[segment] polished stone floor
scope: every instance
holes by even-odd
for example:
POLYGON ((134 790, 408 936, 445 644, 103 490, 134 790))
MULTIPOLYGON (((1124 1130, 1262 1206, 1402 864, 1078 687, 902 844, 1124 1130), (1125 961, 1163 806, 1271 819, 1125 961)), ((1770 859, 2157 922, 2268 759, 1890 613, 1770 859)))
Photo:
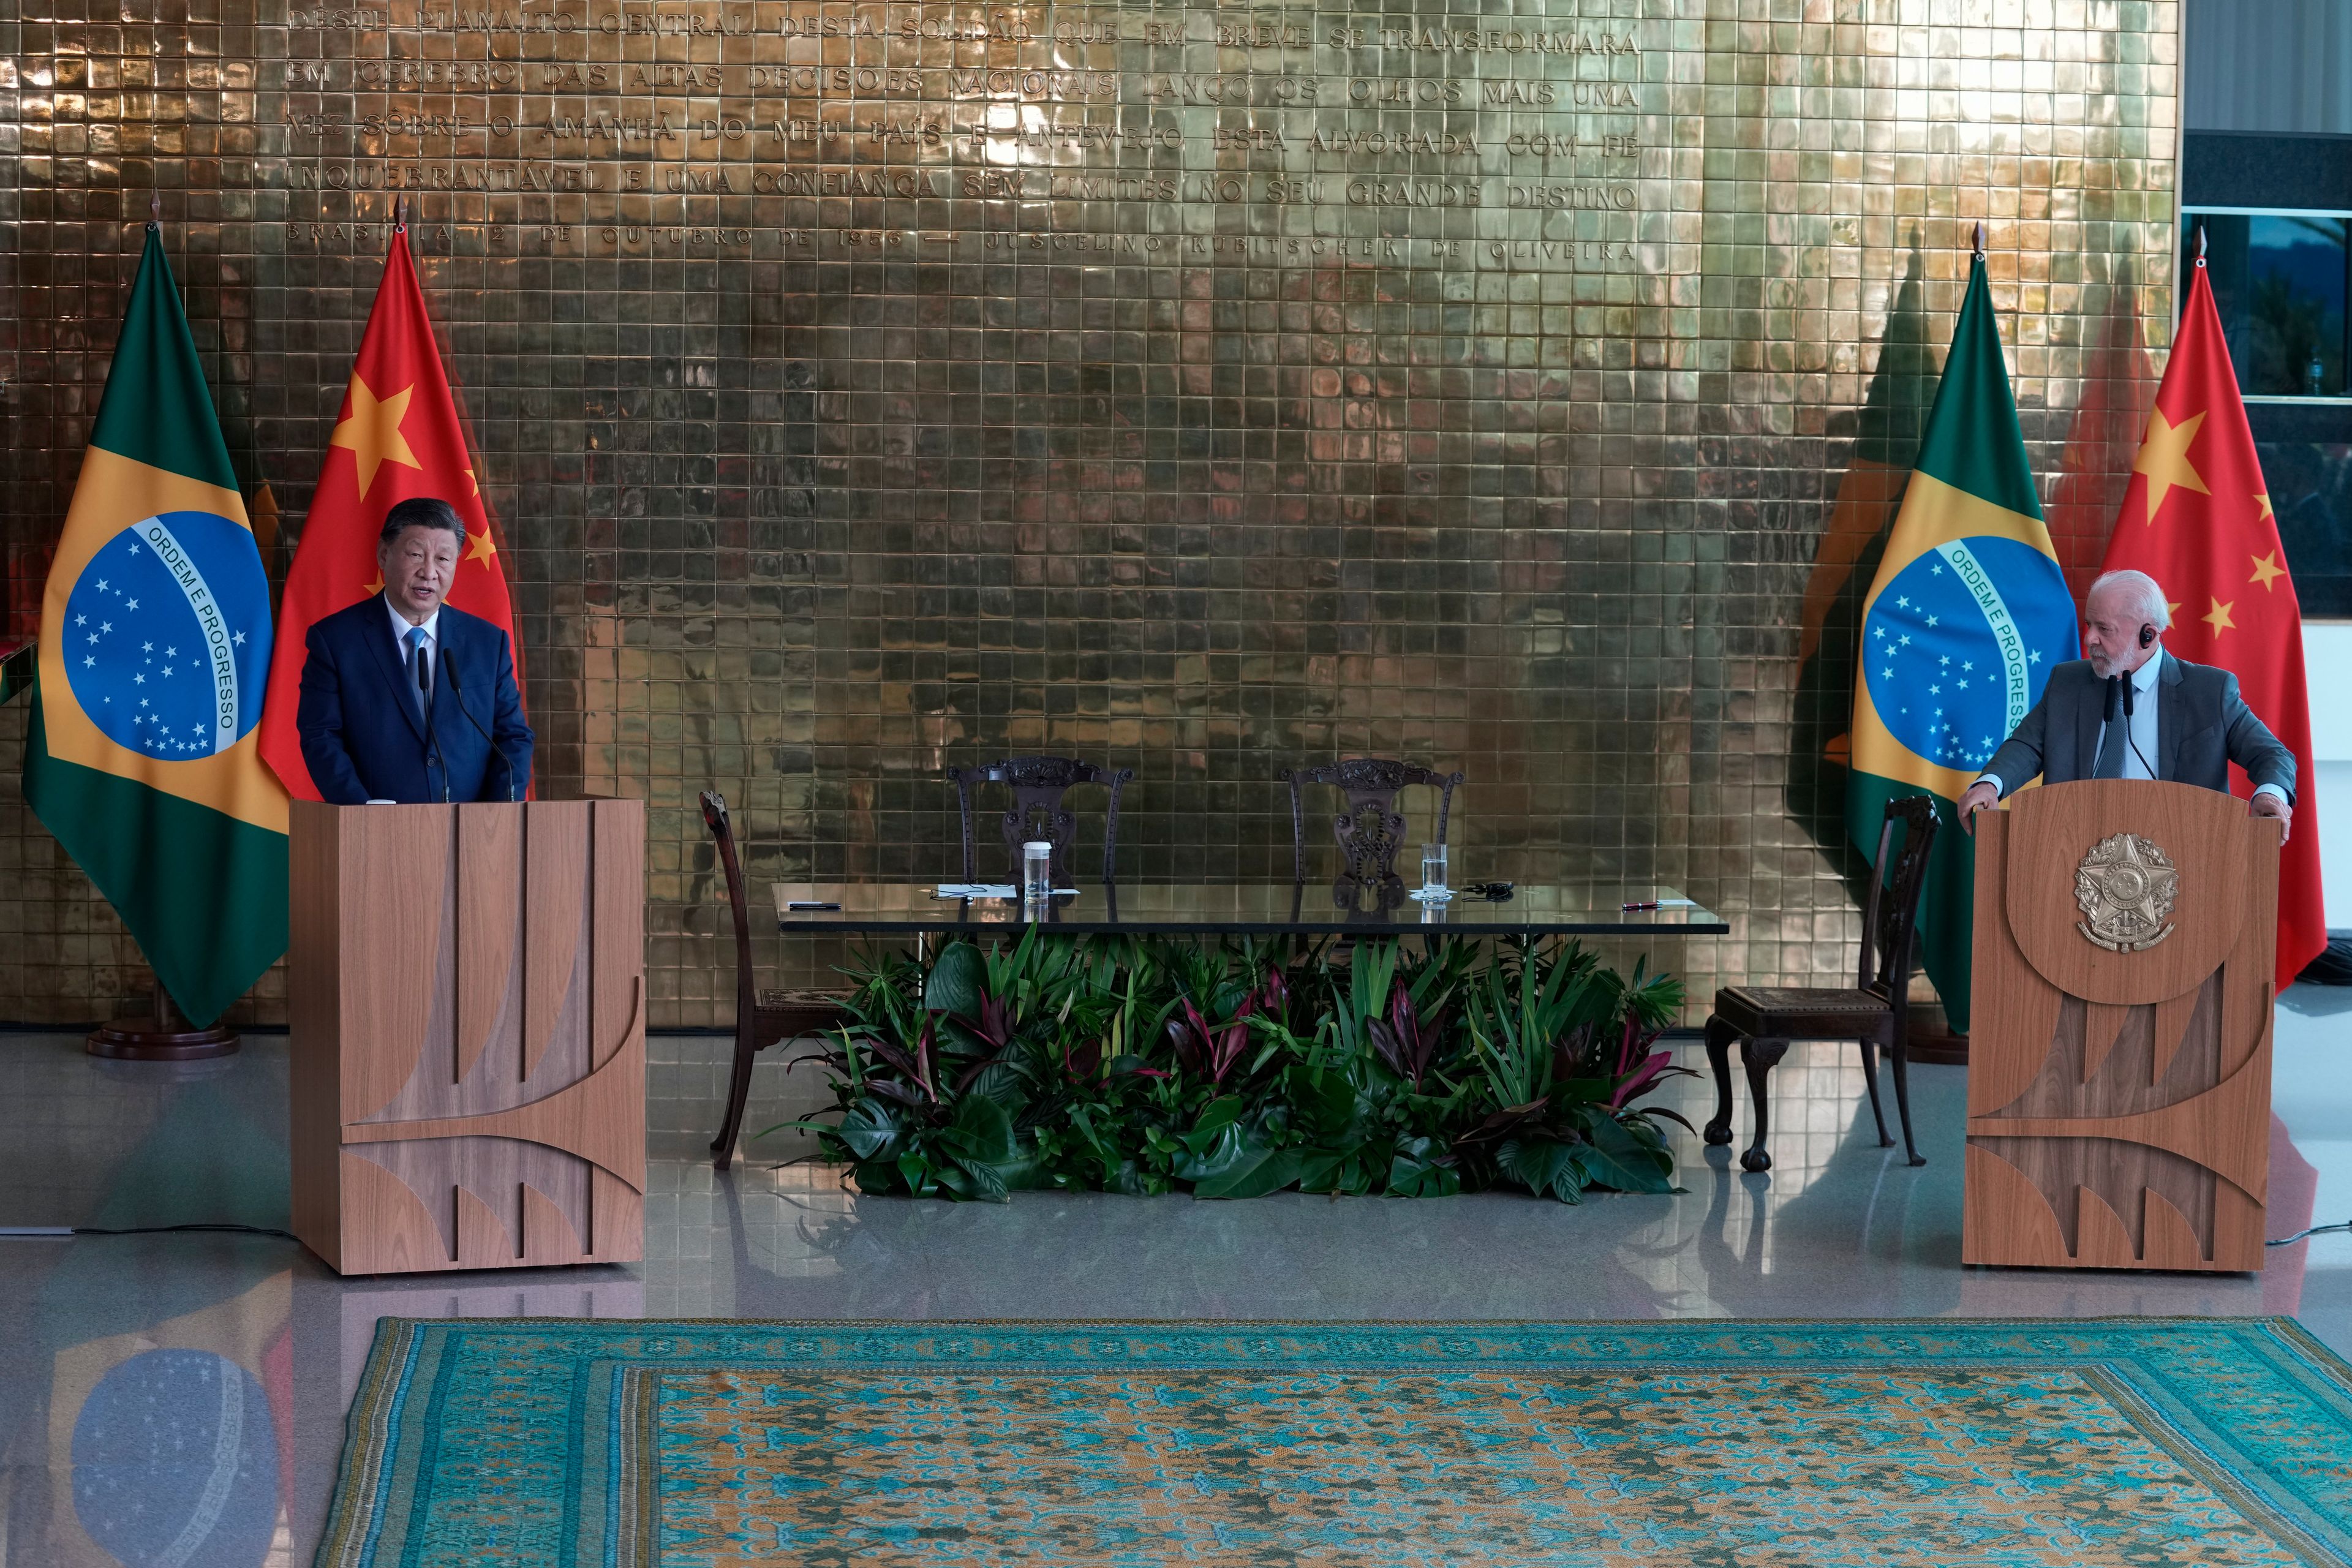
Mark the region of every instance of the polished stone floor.
MULTIPOLYGON (((1915 1108, 1927 1168, 1876 1147, 1852 1048, 1800 1047, 1777 1076, 1775 1172, 1755 1178, 1685 1139, 1683 1196, 1601 1199, 1575 1208, 1501 1194, 1419 1202, 1284 1197, 1234 1204, 1030 1194, 1001 1207, 856 1198, 819 1166, 774 1166, 802 1151, 796 1134, 756 1141, 731 1175, 715 1176, 701 1149, 719 1102, 724 1042, 700 1037, 652 1041, 650 1196, 644 1266, 404 1280, 338 1279, 289 1241, 215 1234, 0 1243, 0 1566, 104 1568, 115 1563, 307 1564, 324 1518, 347 1402, 379 1315, 1289 1319, 1792 1317, 2285 1313, 2352 1354, 2352 1237, 2337 1234, 2276 1249, 2259 1278, 1975 1271, 1959 1266, 1962 1068, 1915 1068, 1915 1108), (249 1484, 274 1486, 278 1524, 257 1557, 210 1551, 200 1522, 231 1444, 249 1484), (205 1419, 163 1425, 204 1434, 201 1450, 158 1451, 158 1420, 195 1405, 205 1419)), ((257 1037, 231 1060, 172 1068, 97 1061, 68 1037, 0 1036, 0 1224, 121 1226, 203 1221, 287 1224, 286 1042, 257 1037)), ((2272 1205, 2273 1235, 2352 1217, 2352 993, 2296 988, 2279 1010, 2272 1205)), ((761 1065, 751 1126, 799 1115, 820 1091, 814 1072, 761 1065)), ((1685 1079, 1682 1106, 1703 1121, 1707 1089, 1685 1079)))

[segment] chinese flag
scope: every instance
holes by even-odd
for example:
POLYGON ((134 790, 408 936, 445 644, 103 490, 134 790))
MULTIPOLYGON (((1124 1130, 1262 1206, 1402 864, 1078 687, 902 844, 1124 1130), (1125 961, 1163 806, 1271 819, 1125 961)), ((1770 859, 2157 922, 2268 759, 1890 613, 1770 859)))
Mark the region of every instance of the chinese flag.
POLYGON ((436 497, 453 505, 469 534, 446 603, 508 632, 520 677, 522 659, 495 535, 482 501, 467 435, 438 353, 402 226, 394 238, 285 586, 261 729, 261 753, 295 798, 320 799, 302 758, 296 724, 300 676, 311 624, 383 589, 375 555, 383 519, 394 503, 415 497, 436 497))
MULTIPOLYGON (((2163 586, 2175 618, 2167 646, 2180 658, 2231 670, 2252 710, 2296 756, 2298 771, 2291 835, 2280 868, 2275 984, 2282 989, 2326 946, 2313 761, 2299 606, 2201 258, 2194 268, 2187 306, 2103 565, 2145 572, 2163 586)), ((2233 766, 2235 793, 2251 795, 2251 783, 2233 766)))

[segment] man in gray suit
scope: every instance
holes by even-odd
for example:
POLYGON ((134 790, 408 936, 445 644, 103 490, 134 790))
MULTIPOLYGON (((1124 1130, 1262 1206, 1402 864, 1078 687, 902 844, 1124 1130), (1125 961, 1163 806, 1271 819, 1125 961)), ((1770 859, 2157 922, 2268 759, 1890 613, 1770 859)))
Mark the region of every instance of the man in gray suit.
POLYGON ((2224 669, 2185 662, 2165 652, 2159 639, 2171 619, 2160 585, 2144 573, 2122 570, 2098 577, 2084 602, 2084 659, 2058 664, 2052 672, 2043 694, 1958 802, 1960 819, 1973 831, 1973 816, 2038 776, 2052 784, 2095 777, 2154 778, 2228 791, 2231 763, 2243 768, 2255 784, 2251 814, 2281 819, 2284 837, 2292 812, 2297 762, 2243 701, 2236 677, 2224 669))

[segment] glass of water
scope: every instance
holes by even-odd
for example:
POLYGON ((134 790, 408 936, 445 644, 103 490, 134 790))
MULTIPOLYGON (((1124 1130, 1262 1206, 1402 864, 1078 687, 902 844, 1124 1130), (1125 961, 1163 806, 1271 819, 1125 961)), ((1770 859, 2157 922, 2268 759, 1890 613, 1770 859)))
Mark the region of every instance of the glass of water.
POLYGON ((1052 859, 1053 845, 1048 841, 1024 842, 1022 860, 1023 875, 1022 895, 1024 901, 1033 911, 1041 912, 1050 907, 1053 891, 1052 859))
POLYGON ((1423 896, 1429 900, 1442 900, 1449 897, 1447 847, 1443 844, 1424 845, 1422 853, 1423 896))

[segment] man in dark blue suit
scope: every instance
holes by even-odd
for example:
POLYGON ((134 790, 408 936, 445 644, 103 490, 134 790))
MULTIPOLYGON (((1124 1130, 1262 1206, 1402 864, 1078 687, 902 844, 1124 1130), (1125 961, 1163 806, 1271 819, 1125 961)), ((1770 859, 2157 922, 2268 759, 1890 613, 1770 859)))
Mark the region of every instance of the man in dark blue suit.
POLYGON ((395 504, 384 519, 377 554, 383 592, 313 624, 309 632, 297 721, 304 759, 324 801, 348 805, 380 801, 408 804, 521 800, 530 785, 534 735, 523 717, 508 636, 494 625, 445 605, 467 534, 455 510, 444 500, 419 497, 395 504))

